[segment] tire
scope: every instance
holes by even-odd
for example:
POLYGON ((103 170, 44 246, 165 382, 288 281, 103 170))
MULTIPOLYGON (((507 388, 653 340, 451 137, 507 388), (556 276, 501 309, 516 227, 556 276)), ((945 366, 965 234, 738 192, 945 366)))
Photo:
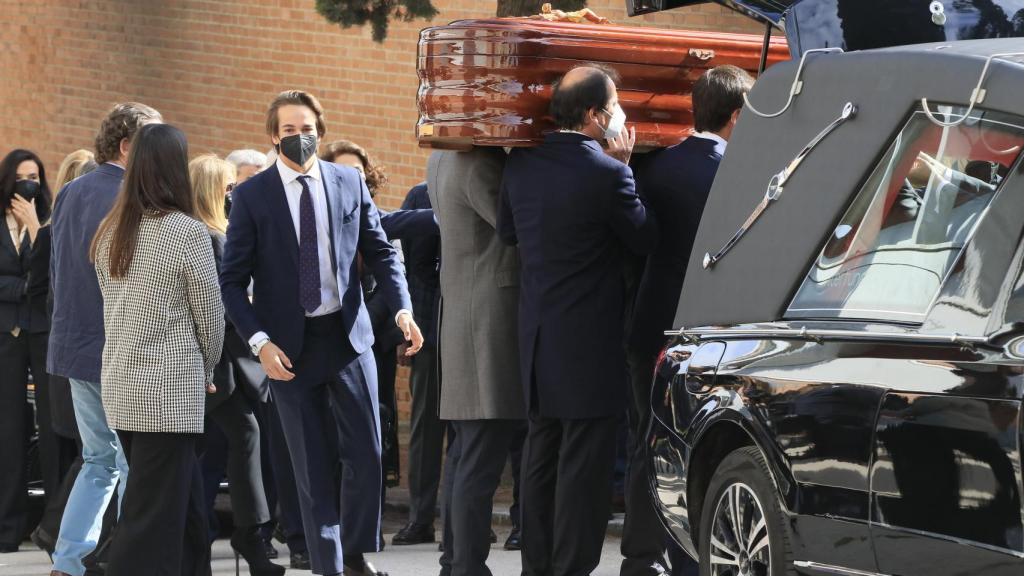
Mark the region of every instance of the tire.
POLYGON ((699 540, 700 576, 784 576, 796 573, 791 568, 792 557, 784 512, 765 460, 758 447, 748 446, 733 451, 724 458, 710 481, 701 514, 699 540), (740 542, 738 546, 734 535, 737 531, 732 522, 734 515, 740 518, 740 542), (731 510, 738 509, 740 513, 733 515, 731 510))

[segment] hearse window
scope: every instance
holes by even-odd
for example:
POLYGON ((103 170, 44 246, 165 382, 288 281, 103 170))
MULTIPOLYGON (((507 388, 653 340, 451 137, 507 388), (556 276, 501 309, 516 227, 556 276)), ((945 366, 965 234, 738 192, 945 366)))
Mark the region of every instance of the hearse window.
MULTIPOLYGON (((916 110, 904 126, 842 218, 791 303, 786 317, 855 318, 921 322, 947 275, 1024 146, 1024 118, 977 110, 963 123, 947 129, 929 121, 923 111, 916 110)), ((956 120, 967 111, 964 107, 944 106, 939 108, 948 120, 956 120)))

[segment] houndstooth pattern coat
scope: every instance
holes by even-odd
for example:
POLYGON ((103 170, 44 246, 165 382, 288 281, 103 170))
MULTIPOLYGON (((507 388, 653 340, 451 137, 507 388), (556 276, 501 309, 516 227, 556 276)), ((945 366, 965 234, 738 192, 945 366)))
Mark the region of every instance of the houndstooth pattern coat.
POLYGON ((160 217, 144 217, 139 228, 136 250, 127 275, 113 279, 109 273, 110 232, 101 238, 97 247, 96 269, 104 304, 105 343, 102 359, 102 398, 109 425, 115 430, 172 433, 203 433, 206 387, 222 352, 225 322, 213 252, 208 231, 203 224, 182 213, 173 213, 160 217))

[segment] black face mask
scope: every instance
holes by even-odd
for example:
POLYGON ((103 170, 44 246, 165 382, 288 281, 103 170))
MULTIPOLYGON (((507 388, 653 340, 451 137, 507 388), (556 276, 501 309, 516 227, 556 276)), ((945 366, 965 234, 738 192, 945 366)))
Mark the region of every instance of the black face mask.
POLYGON ((230 213, 231 208, 232 204, 232 198, 230 194, 225 195, 225 202, 224 207, 225 215, 229 215, 230 213))
POLYGON ((30 202, 38 197, 40 190, 40 184, 33 180, 26 180, 16 181, 15 186, 14 193, 20 196, 25 200, 30 202))
POLYGON ((318 138, 316 134, 296 134, 282 138, 278 146, 278 152, 299 166, 304 166, 309 159, 315 156, 318 143, 318 138))

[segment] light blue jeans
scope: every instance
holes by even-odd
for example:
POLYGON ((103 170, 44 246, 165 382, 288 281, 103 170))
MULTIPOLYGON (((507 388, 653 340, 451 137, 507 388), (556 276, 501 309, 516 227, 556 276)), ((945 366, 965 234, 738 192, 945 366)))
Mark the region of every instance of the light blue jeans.
POLYGON ((100 384, 72 379, 70 383, 74 408, 83 448, 83 465, 76 479, 65 508, 53 558, 53 569, 75 576, 84 576, 85 570, 81 560, 95 549, 101 530, 103 517, 115 487, 118 486, 118 503, 123 502, 123 496, 128 470, 127 462, 116 434, 108 425, 102 403, 100 384))

